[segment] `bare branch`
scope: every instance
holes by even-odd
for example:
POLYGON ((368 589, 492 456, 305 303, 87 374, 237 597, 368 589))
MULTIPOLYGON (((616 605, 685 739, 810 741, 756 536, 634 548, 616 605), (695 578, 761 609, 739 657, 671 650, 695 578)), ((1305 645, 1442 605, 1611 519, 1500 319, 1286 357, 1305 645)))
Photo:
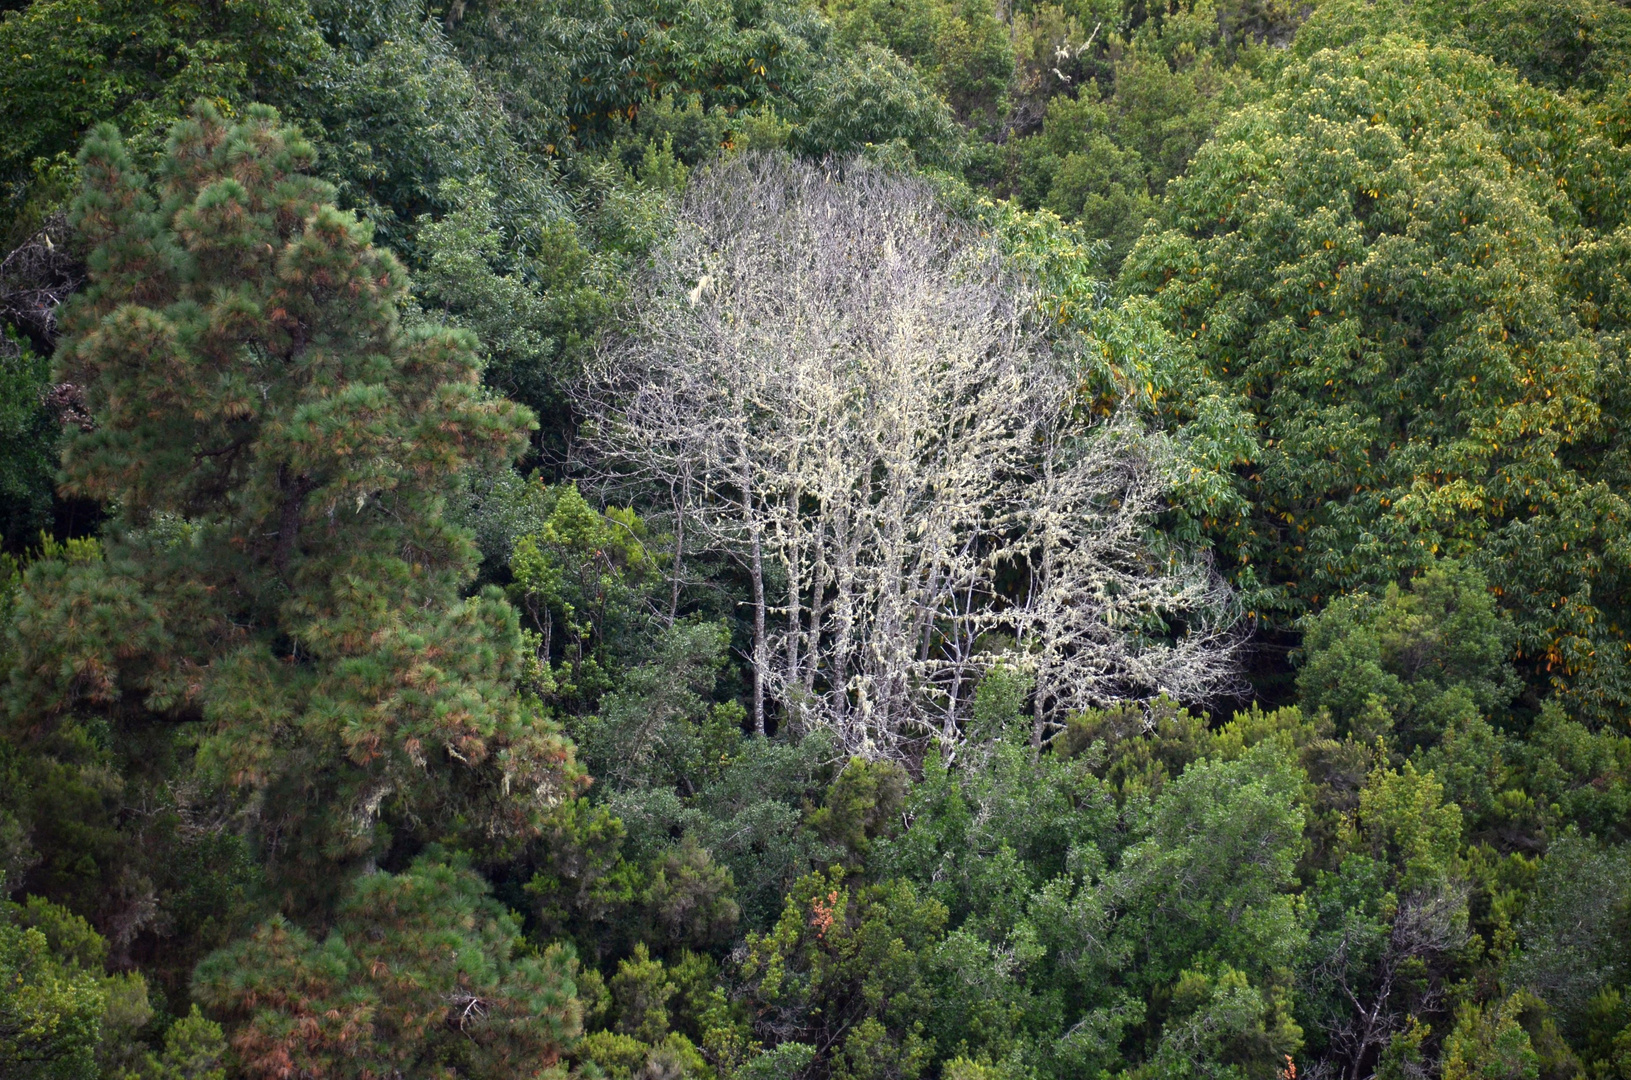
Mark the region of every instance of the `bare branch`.
POLYGON ((580 389, 586 447, 607 479, 661 490, 692 551, 710 549, 736 557, 752 577, 756 722, 762 700, 775 699, 793 723, 830 727, 848 752, 891 757, 931 733, 956 740, 980 675, 997 659, 991 642, 1006 638, 1037 674, 1038 735, 1070 710, 1129 696, 1207 697, 1225 687, 1232 671, 1232 611, 1228 591, 1202 560, 1155 556, 1144 541, 1167 490, 1170 452, 1129 417, 1090 427, 1075 419, 1076 372, 1055 353, 1035 319, 1036 301, 1007 268, 994 241, 943 212, 927 184, 854 163, 840 181, 823 168, 745 156, 725 162, 693 181, 674 240, 659 252, 624 334, 605 346, 580 389))

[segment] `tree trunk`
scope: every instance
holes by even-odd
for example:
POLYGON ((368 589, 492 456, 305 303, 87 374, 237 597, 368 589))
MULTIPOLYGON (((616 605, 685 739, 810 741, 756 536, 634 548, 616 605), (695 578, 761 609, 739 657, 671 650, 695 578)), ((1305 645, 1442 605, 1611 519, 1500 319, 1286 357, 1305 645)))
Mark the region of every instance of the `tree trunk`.
POLYGON ((787 576, 788 605, 787 610, 787 632, 785 684, 790 687, 799 684, 802 678, 801 660, 802 602, 804 559, 802 532, 799 528, 799 498, 796 488, 787 495, 788 530, 791 535, 782 542, 783 563, 787 576))
POLYGON ((1033 762, 1038 761, 1040 757, 1045 727, 1044 712, 1044 694, 1040 682, 1034 692, 1033 707, 1033 725, 1031 737, 1031 746, 1033 753, 1033 762))
POLYGON ((766 612, 763 573, 762 524, 754 513, 751 480, 747 456, 744 448, 741 478, 741 496, 744 519, 749 528, 751 541, 750 566, 753 612, 753 661, 752 716, 755 735, 765 736, 765 701, 764 680, 768 659, 766 653, 766 612))
POLYGON ((820 658, 820 638, 825 610, 825 592, 830 574, 826 556, 825 521, 825 507, 822 516, 817 522, 816 563, 812 576, 811 599, 809 626, 804 649, 804 678, 803 683, 806 699, 813 696, 820 658))
POLYGON ((300 528, 304 499, 319 485, 306 476, 290 477, 286 466, 280 466, 278 472, 279 487, 284 496, 279 515, 279 525, 273 553, 273 561, 280 577, 287 577, 288 565, 294 553, 300 528))
POLYGON ((766 653, 766 614, 762 557, 762 541, 758 529, 754 527, 752 540, 751 567, 754 616, 753 649, 753 718, 755 735, 765 736, 765 705, 764 676, 768 659, 766 653))
POLYGON ((677 618, 677 610, 683 577, 683 558, 685 538, 685 511, 689 504, 691 475, 687 468, 682 483, 682 491, 676 506, 676 533, 674 562, 672 578, 670 604, 668 615, 668 626, 672 630, 677 618))

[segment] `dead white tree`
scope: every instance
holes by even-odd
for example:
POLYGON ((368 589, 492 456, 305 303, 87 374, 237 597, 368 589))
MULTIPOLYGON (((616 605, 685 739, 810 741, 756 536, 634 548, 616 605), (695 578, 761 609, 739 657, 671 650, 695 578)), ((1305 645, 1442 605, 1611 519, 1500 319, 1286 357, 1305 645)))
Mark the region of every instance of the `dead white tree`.
POLYGON ((604 347, 580 388, 586 447, 606 474, 668 492, 674 534, 737 557, 750 580, 754 724, 761 732, 772 700, 797 723, 831 726, 849 752, 888 755, 932 731, 954 740, 997 639, 1007 640, 1036 672, 1036 738, 1071 708, 1163 692, 1196 701, 1220 690, 1231 672, 1228 593, 1203 562, 1152 556, 1143 538, 1168 486, 1163 446, 1127 418, 1088 428, 1072 418, 1076 379, 1036 325, 1036 301, 1007 269, 995 243, 944 212, 927 184, 854 164, 834 172, 781 159, 739 157, 693 180, 677 228, 637 292, 626 330, 604 347))
POLYGON ((1025 526, 1006 558, 1028 570, 1028 587, 1013 611, 1004 613, 1034 671, 1032 745, 1039 748, 1057 717, 1120 698, 1163 694, 1180 701, 1202 702, 1233 684, 1236 615, 1230 590, 1205 559, 1151 550, 1151 522, 1165 507, 1174 450, 1125 415, 1084 431, 1064 407, 1039 427, 1017 514, 1025 526))

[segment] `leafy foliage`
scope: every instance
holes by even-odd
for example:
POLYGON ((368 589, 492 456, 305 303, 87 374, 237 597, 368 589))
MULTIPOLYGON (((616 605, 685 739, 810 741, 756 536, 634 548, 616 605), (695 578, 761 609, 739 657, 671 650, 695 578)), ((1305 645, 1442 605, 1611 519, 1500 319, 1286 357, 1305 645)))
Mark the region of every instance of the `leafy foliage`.
POLYGON ((567 1076, 589 1080, 1099 1080, 1494 1077, 1596 1080, 1631 1074, 1631 757, 1625 569, 1631 15, 1615 0, 1017 0, 361 0, 0 2, 0 683, 0 1073, 93 1080, 567 1076), (688 454, 604 456, 637 397, 666 404, 644 435, 688 454), (945 389, 957 364, 1010 356, 1012 378, 971 405, 945 389), (651 356, 692 347, 690 397, 629 355, 634 340, 651 356), (935 703, 934 722, 890 728, 884 700, 935 703), (935 454, 1000 427, 1002 452, 935 454), (1150 602, 1149 581, 1216 605, 1150 602))
POLYGON ((110 129, 88 144, 77 227, 96 241, 91 286, 76 302, 57 363, 73 382, 89 386, 94 428, 72 438, 65 455, 68 488, 120 506, 108 558, 36 561, 25 576, 10 697, 11 715, 48 728, 74 710, 98 711, 121 738, 188 730, 207 773, 236 790, 257 791, 315 831, 327 859, 360 858, 385 838, 374 826, 387 794, 405 809, 460 798, 468 809, 521 825, 550 791, 572 783, 568 748, 524 711, 511 686, 520 661, 517 619, 495 593, 457 597, 474 567, 469 539, 439 516, 463 469, 514 455, 527 415, 480 392, 468 339, 455 333, 402 331, 394 313, 404 285, 396 261, 368 246, 366 228, 327 204, 328 188, 301 173, 311 151, 266 108, 231 126, 207 105, 172 137, 159 208, 110 129), (474 776, 518 794, 491 802, 474 776))
MULTIPOLYGON (((0 923, 0 1037, 0 1060, 9 1075, 44 1080, 75 1080, 97 1076, 95 1056, 106 998, 100 971, 83 963, 81 957, 55 948, 45 932, 11 917, 0 923)), ((85 935, 93 933, 81 922, 85 935)))
POLYGON ((1607 405, 1606 356, 1579 315, 1567 268, 1580 239, 1619 224, 1610 194, 1624 175, 1623 155, 1584 110, 1520 82, 1485 59, 1390 38, 1343 53, 1320 53, 1284 72, 1274 98, 1237 113, 1170 192, 1171 230, 1146 236, 1129 260, 1124 287, 1157 297, 1176 335, 1189 338, 1211 372, 1232 389, 1258 427, 1258 448, 1239 482, 1251 485, 1252 513, 1215 522, 1216 535, 1268 588, 1263 603, 1298 612, 1340 593, 1408 577, 1441 552, 1479 564, 1517 617, 1521 650, 1585 706, 1608 706, 1621 693, 1617 558, 1621 493, 1590 451, 1607 405))
POLYGON ((0 84, 0 112, 7 116, 8 134, 0 148, 0 175, 9 186, 58 156, 71 157, 86 131, 98 122, 114 122, 138 140, 138 154, 156 154, 169 128, 200 97, 222 101, 252 96, 275 97, 303 75, 322 48, 317 29, 304 3, 287 0, 222 5, 176 0, 160 3, 61 0, 27 4, 0 19, 0 52, 8 58, 0 84))
POLYGON ((580 1014, 572 978, 576 964, 569 952, 557 948, 533 955, 520 944, 517 923, 487 896, 485 883, 462 862, 429 851, 402 874, 372 873, 359 877, 336 908, 334 927, 320 942, 279 916, 262 925, 250 938, 206 959, 195 976, 196 993, 207 1006, 238 1022, 232 1045, 248 1076, 276 1077, 292 1068, 320 1077, 378 1076, 393 1071, 441 1070, 472 1077, 531 1075, 554 1064, 579 1029, 580 1014))
POLYGON ((1361 593, 1334 601, 1310 623, 1303 642, 1307 657, 1297 679, 1302 699, 1310 708, 1328 710, 1340 729, 1368 741, 1382 735, 1397 739, 1404 750, 1433 742, 1467 716, 1489 715, 1506 707, 1518 689, 1508 661, 1516 635, 1488 591, 1481 574, 1452 563, 1434 565, 1410 582, 1408 593, 1391 583, 1379 599, 1361 593))

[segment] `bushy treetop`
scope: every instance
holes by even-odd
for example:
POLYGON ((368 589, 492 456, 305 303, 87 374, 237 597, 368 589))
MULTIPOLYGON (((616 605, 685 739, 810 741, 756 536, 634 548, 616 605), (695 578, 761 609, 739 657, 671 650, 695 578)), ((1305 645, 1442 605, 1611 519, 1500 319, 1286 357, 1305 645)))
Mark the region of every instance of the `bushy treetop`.
POLYGON ((1273 602, 1296 612, 1346 591, 1398 581, 1442 553, 1473 559, 1519 615, 1520 647, 1545 674, 1572 686, 1593 709, 1624 700, 1628 686, 1617 616, 1624 587, 1623 532, 1628 513, 1612 456, 1598 450, 1618 430, 1613 319, 1604 321, 1592 254, 1621 228, 1629 160, 1585 107, 1528 85, 1487 59, 1390 37, 1341 52, 1323 51, 1284 71, 1274 97, 1238 111, 1169 191, 1170 230, 1147 234, 1130 257, 1122 280, 1128 291, 1157 297, 1170 323, 1256 424, 1259 446, 1238 478, 1257 512, 1216 523, 1233 556, 1276 589, 1273 602))
POLYGON ((466 472, 505 466, 522 449, 531 414, 482 390, 472 338, 463 333, 400 325, 397 313, 406 278, 393 256, 370 246, 368 226, 331 206, 332 190, 308 175, 313 151, 267 107, 253 107, 236 123, 204 104, 173 131, 156 192, 133 167, 115 130, 99 128, 81 155, 86 184, 73 218, 92 246, 91 283, 66 316, 56 378, 82 387, 95 425, 67 442, 63 486, 105 504, 111 514, 105 560, 41 560, 30 569, 17 621, 17 661, 8 698, 13 717, 36 728, 75 710, 104 713, 119 729, 152 720, 198 721, 199 759, 221 779, 255 790, 288 781, 299 814, 331 814, 332 857, 371 851, 383 800, 398 807, 482 803, 477 819, 516 827, 572 781, 569 748, 515 696, 520 660, 517 618, 495 591, 461 599, 477 564, 472 539, 443 512, 466 472))

